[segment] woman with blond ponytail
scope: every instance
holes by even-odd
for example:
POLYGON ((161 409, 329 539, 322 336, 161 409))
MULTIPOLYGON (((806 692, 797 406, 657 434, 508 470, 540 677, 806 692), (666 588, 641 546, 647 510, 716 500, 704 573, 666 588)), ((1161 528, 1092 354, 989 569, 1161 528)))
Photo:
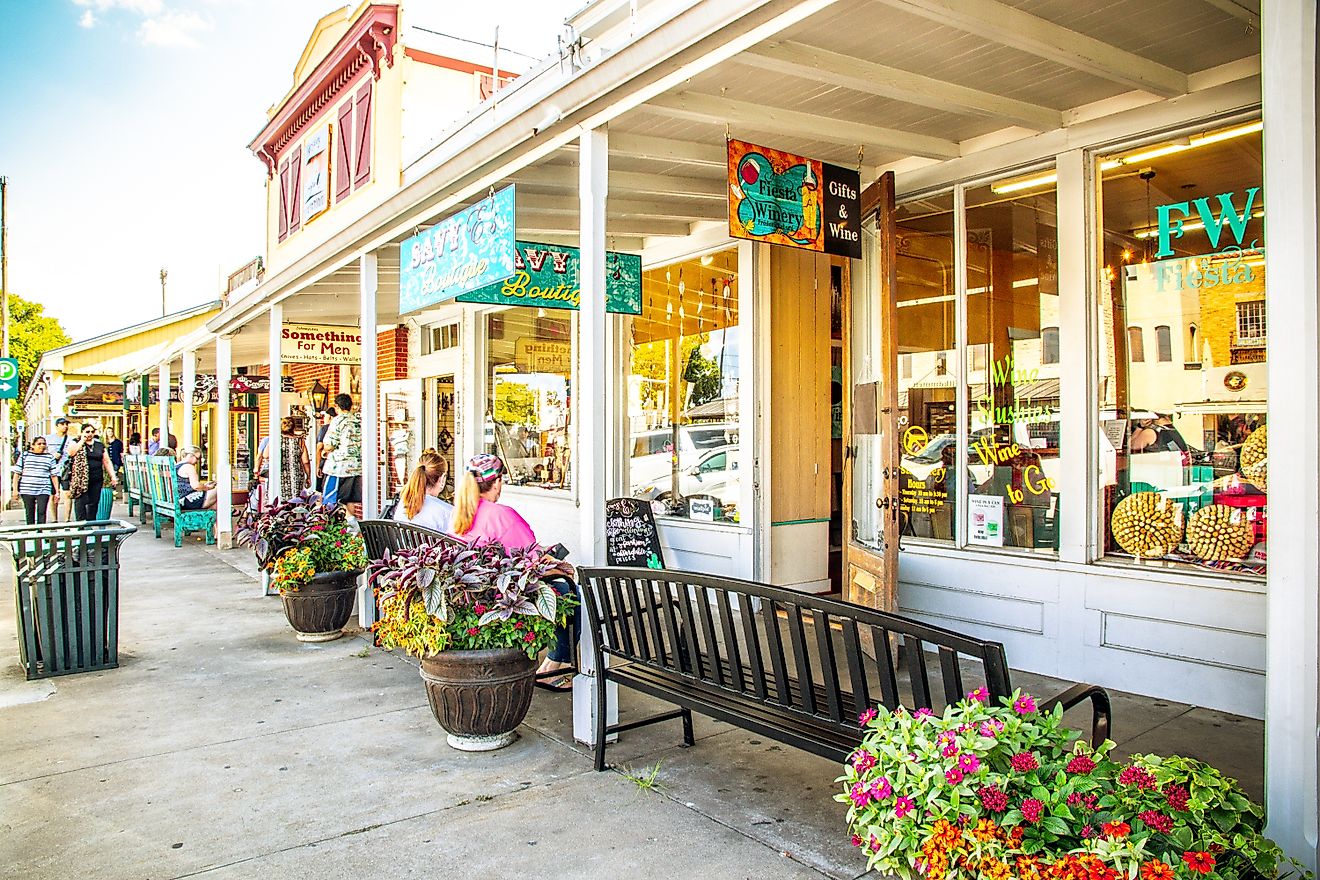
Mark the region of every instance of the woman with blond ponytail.
POLYGON ((438 498, 447 484, 448 466, 446 459, 433 450, 428 449, 421 454, 418 464, 411 472, 394 515, 395 519, 440 532, 446 532, 450 530, 454 515, 454 507, 438 498))

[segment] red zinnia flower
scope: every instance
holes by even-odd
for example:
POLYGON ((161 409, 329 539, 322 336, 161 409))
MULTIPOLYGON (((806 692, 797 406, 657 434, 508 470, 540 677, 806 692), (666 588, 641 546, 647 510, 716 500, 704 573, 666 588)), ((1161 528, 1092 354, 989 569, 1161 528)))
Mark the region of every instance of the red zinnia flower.
POLYGON ((536 638, 535 634, 529 631, 524 637, 524 641, 528 643, 534 642, 536 638))
POLYGON ((1138 818, 1151 829, 1166 834, 1172 831, 1174 822, 1171 817, 1158 811, 1152 810, 1148 810, 1139 814, 1138 818))
POLYGON ((487 610, 486 605, 478 603, 473 608, 474 612, 479 615, 484 614, 487 610))
POLYGON ((1215 865, 1215 857, 1208 852, 1189 852, 1183 853, 1183 859, 1192 871, 1203 874, 1207 874, 1212 871, 1215 865))
POLYGON ((1065 766, 1065 771, 1070 774, 1086 775, 1096 768, 1096 764, 1090 757, 1083 755, 1077 755, 1065 766))
POLYGON ((1022 752, 1012 756, 1010 763, 1013 769, 1019 772, 1024 773, 1037 769, 1040 765, 1037 759, 1032 753, 1026 752, 1022 752))
POLYGON ((1187 789, 1180 785, 1172 785, 1165 788, 1166 803, 1174 810, 1178 812, 1183 812, 1187 811, 1189 798, 1189 793, 1187 789))
POLYGON ((1022 804, 1021 811, 1025 820, 1034 824, 1040 821, 1044 806, 1043 802, 1035 798, 1028 798, 1022 804))
POLYGON ((469 627, 467 630, 467 634, 474 637, 479 633, 479 629, 476 627, 469 627))
POLYGON ((1140 877, 1144 880, 1173 880, 1175 873, 1173 867, 1162 861, 1151 861, 1142 865, 1140 871, 1140 877))
POLYGON ((1130 832, 1130 825, 1125 822, 1107 822, 1101 827, 1106 836, 1117 838, 1125 838, 1130 832))

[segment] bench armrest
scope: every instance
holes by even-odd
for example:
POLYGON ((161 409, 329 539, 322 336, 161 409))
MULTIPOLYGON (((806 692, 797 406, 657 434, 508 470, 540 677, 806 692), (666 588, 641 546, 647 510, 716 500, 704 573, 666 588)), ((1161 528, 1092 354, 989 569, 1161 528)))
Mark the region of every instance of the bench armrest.
POLYGON ((1106 739, 1111 738, 1112 724, 1112 708, 1109 694, 1103 687, 1083 683, 1074 685, 1040 705, 1041 711, 1052 711, 1056 705, 1061 706, 1065 711, 1089 699, 1092 705, 1091 745, 1098 748, 1106 739))

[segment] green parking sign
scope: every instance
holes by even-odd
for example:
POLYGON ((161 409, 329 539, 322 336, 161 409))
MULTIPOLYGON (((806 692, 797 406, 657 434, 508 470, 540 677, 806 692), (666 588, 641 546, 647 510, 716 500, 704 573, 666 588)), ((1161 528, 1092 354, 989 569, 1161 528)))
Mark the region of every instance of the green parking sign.
POLYGON ((19 395, 19 378, 18 361, 13 358, 0 358, 0 400, 7 399, 16 399, 19 395))

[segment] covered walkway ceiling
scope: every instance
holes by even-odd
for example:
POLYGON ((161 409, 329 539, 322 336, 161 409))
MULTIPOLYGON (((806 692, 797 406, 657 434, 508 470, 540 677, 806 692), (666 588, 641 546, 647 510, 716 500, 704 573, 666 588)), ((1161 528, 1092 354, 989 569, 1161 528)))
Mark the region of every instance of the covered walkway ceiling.
MULTIPOLYGON (((817 10, 784 28, 762 28, 765 38, 704 68, 694 50, 717 36, 698 38, 688 47, 687 67, 700 72, 608 120, 610 157, 607 242, 610 249, 636 251, 705 229, 726 227, 725 134, 860 170, 864 185, 889 168, 906 173, 1160 101, 1234 82, 1255 82, 1259 74, 1259 0, 1112 0, 1102 3, 1048 0, 771 0, 755 16, 777 21, 806 6, 817 10)), ((482 172, 475 167, 457 180, 434 175, 500 139, 494 129, 473 148, 442 141, 434 155, 405 170, 398 212, 371 219, 393 233, 377 250, 380 263, 379 315, 397 315, 399 242, 478 198, 467 198, 437 213, 426 208, 482 172)), ((563 145, 495 183, 518 183, 517 233, 521 239, 576 245, 579 216, 577 142, 560 136, 563 145)), ((289 276, 317 279, 285 289, 285 321, 357 323, 358 263, 351 259, 326 275, 293 266, 289 276)), ((235 363, 265 350, 264 325, 252 302, 247 325, 235 339, 235 363)), ((583 79, 626 49, 604 34, 605 58, 575 75, 583 79)), ((593 112, 609 115, 607 98, 592 104, 593 112)), ((538 134, 519 149, 535 152, 538 134)), ((347 258, 320 256, 322 267, 347 258)), ((489 162, 518 161, 493 155, 489 162)))

